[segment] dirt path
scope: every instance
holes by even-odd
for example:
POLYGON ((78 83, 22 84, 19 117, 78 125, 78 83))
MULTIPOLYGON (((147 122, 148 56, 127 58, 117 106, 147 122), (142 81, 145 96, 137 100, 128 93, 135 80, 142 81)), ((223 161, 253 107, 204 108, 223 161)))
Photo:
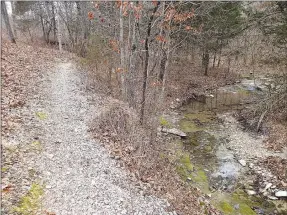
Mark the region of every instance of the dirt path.
POLYGON ((41 177, 45 184, 44 209, 57 215, 102 214, 174 214, 165 212, 164 208, 167 206, 167 202, 152 197, 140 195, 133 186, 131 186, 123 169, 117 167, 116 161, 110 158, 107 151, 89 136, 87 130, 87 120, 92 117, 89 113, 89 105, 85 90, 85 86, 81 78, 81 73, 76 70, 74 65, 70 62, 60 62, 55 70, 48 74, 44 74, 44 78, 37 95, 31 105, 32 111, 36 112, 42 120, 39 120, 38 128, 41 143, 43 147, 37 166, 41 177), (36 100, 41 102, 33 106, 33 104, 36 100))

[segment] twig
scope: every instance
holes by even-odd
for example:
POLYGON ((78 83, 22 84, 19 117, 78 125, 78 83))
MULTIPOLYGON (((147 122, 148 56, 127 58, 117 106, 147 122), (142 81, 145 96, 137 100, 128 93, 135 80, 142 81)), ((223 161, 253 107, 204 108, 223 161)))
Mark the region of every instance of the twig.
POLYGON ((261 115, 257 125, 257 132, 258 132, 261 124, 265 115, 266 115, 267 111, 266 109, 261 115))
POLYGON ((6 59, 1 57, 1 60, 4 60, 12 64, 11 62, 6 59))

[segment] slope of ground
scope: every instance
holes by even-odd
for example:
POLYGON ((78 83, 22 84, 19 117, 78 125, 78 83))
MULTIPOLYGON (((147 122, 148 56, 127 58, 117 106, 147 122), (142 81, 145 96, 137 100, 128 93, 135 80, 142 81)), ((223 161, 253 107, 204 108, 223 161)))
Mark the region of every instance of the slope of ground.
POLYGON ((71 61, 72 56, 67 53, 61 54, 54 50, 37 48, 21 44, 13 45, 4 42, 2 49, 2 75, 3 79, 2 94, 2 147, 3 151, 2 176, 3 205, 2 210, 3 214, 60 214, 173 214, 173 212, 166 212, 167 202, 150 196, 145 196, 132 186, 124 170, 118 167, 115 160, 111 159, 107 151, 88 135, 86 121, 89 117, 89 105, 85 91, 85 82, 84 75, 78 71, 71 61))

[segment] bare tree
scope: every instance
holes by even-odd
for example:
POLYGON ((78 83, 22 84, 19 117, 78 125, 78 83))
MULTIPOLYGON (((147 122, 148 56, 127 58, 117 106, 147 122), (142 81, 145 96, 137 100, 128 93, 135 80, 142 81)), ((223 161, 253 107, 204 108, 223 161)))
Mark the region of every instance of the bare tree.
POLYGON ((16 43, 15 37, 14 37, 11 26, 9 21, 9 17, 8 15, 5 1, 1 1, 1 10, 2 14, 7 30, 9 38, 12 43, 16 43))

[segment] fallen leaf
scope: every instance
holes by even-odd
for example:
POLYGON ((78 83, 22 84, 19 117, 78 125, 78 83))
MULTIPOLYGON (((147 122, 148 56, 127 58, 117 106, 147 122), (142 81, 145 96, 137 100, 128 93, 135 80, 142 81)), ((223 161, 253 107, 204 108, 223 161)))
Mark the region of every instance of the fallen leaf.
POLYGON ((7 193, 11 191, 12 187, 12 185, 10 184, 8 185, 3 187, 2 190, 3 193, 7 193))

